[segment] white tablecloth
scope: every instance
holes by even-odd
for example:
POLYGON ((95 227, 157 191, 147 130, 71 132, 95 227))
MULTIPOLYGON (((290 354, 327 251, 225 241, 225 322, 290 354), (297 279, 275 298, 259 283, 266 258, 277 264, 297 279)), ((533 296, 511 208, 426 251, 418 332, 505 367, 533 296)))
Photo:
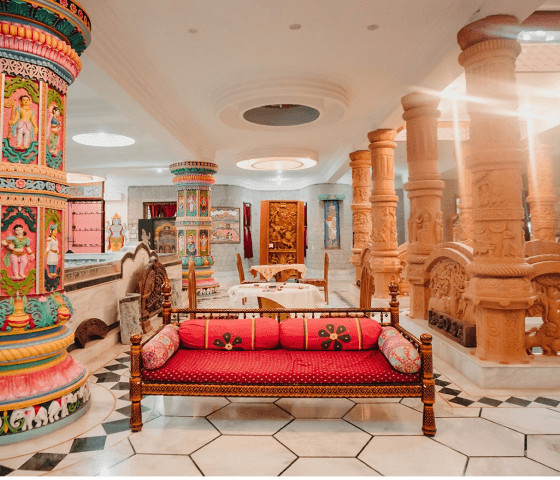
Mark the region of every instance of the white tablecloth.
POLYGON ((266 280, 269 280, 275 275, 279 272, 286 270, 295 270, 301 273, 301 278, 305 278, 307 268, 305 264, 278 264, 274 265, 258 265, 251 267, 249 271, 254 277, 258 273, 262 274, 266 280))
POLYGON ((228 292, 230 298, 228 306, 242 308, 242 298, 252 299, 250 298, 263 297, 275 301, 287 309, 306 308, 316 308, 324 306, 324 297, 317 287, 311 285, 292 283, 260 283, 258 284, 249 284, 237 285, 230 288, 228 292))

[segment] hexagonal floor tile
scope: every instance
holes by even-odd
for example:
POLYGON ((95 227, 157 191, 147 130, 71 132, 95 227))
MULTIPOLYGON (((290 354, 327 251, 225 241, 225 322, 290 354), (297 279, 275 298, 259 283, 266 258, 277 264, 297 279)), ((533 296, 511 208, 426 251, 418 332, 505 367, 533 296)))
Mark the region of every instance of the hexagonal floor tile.
POLYGON ((465 475, 468 476, 557 476, 559 473, 532 460, 522 457, 517 458, 507 457, 497 457, 495 458, 470 458, 468 466, 465 475))
POLYGON ((527 435, 527 457, 535 460, 543 464, 560 471, 560 435, 527 435))
POLYGON ((229 401, 223 397, 192 397, 170 396, 159 396, 155 398, 155 407, 161 415, 170 416, 203 417, 212 413, 229 404, 229 401))
POLYGON ((232 403, 274 403, 279 398, 275 397, 227 397, 228 400, 232 403))
POLYGON ((371 398, 365 397, 361 398, 357 397, 353 397, 348 399, 356 403, 399 403, 402 399, 401 397, 395 398, 386 397, 388 398, 371 398))
POLYGON ((335 476, 343 477, 352 476, 379 476, 379 474, 357 459, 353 458, 298 458, 288 469, 283 472, 281 476, 312 476, 316 477, 335 476))
POLYGON ((168 417, 161 416, 143 425, 142 432, 134 433, 130 436, 131 443, 137 453, 158 454, 181 454, 188 455, 220 435, 218 431, 204 418, 168 417))
POLYGON ((354 402, 344 398, 284 398, 275 403, 292 415, 297 418, 340 419, 355 405, 354 402))
POLYGON ((434 439, 439 442, 469 456, 524 456, 524 436, 512 430, 490 422, 481 418, 443 418, 436 421, 437 432, 434 439))
POLYGON ((125 476, 129 477, 144 476, 201 476, 200 472, 188 456, 178 455, 149 455, 137 454, 127 459, 113 467, 106 470, 101 470, 101 475, 106 476, 125 476))
POLYGON ((297 419, 275 434, 275 438, 299 456, 310 457, 355 457, 369 440, 370 436, 344 420, 324 419, 297 419))
POLYGON ((223 434, 236 435, 272 435, 282 428, 294 418, 274 404, 252 403, 232 403, 207 417, 210 422, 223 434))
POLYGON ((344 419, 373 435, 422 435, 422 414, 403 405, 392 403, 386 404, 357 404, 344 418, 344 419))
POLYGON ((436 475, 453 476, 462 476, 467 461, 467 457, 426 437, 404 436, 398 438, 374 437, 358 457, 360 459, 384 476, 432 476, 436 475))
MULTIPOLYGON (((478 417, 480 413, 480 408, 452 407, 444 400, 438 397, 434 406, 434 410, 436 418, 472 417, 478 417)), ((412 408, 421 413, 423 412, 423 404, 420 398, 404 398, 401 403, 412 408)))
POLYGON ((560 434, 560 413, 546 408, 533 408, 529 409, 525 408, 503 408, 499 409, 495 408, 483 408, 481 416, 482 417, 525 434, 560 434))
POLYGON ((191 455, 193 460, 205 476, 277 476, 297 458, 296 456, 272 437, 260 436, 235 436, 222 436, 191 455))

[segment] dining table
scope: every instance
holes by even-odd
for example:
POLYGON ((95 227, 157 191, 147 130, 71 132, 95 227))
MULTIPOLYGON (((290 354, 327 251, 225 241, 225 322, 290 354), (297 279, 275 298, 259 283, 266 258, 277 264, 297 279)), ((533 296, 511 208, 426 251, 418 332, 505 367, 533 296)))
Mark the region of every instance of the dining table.
POLYGON ((267 265, 255 265, 250 268, 249 271, 255 278, 257 274, 261 274, 268 282, 273 276, 279 282, 285 281, 290 275, 290 271, 296 271, 298 275, 298 278, 304 278, 307 272, 307 268, 305 264, 271 264, 267 265))
POLYGON ((307 308, 316 308, 324 306, 324 298, 318 288, 313 285, 281 282, 270 282, 266 283, 242 284, 233 286, 228 290, 229 300, 228 308, 243 307, 242 299, 255 299, 258 297, 266 298, 274 301, 288 309, 307 308))

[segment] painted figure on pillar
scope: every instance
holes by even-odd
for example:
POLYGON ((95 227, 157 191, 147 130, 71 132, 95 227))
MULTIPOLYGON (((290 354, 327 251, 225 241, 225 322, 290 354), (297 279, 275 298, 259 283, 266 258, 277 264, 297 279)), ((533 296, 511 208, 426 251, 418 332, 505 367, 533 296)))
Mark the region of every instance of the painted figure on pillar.
POLYGON ((209 232, 205 230, 201 230, 199 236, 200 244, 199 251, 200 249, 200 254, 201 256, 205 256, 209 254, 208 233, 209 232))
POLYGON ((197 255, 196 236, 196 232, 194 231, 187 231, 186 234, 187 235, 186 252, 187 256, 193 256, 197 255))
POLYGON ((197 216, 197 208, 196 201, 197 195, 196 190, 187 190, 186 194, 187 196, 186 200, 187 212, 187 216, 197 216))
POLYGON ((52 105, 50 109, 49 108, 51 115, 49 125, 50 125, 49 140, 48 148, 50 152, 53 156, 57 156, 59 149, 59 141, 62 123, 61 118, 60 110, 57 105, 52 105))
POLYGON ((26 231, 22 225, 18 223, 13 226, 13 234, 5 238, 1 243, 6 247, 7 252, 4 258, 4 265, 11 268, 12 272, 10 278, 13 280, 20 281, 26 279, 27 273, 28 257, 32 262, 35 256, 31 248, 31 243, 26 231))
POLYGON ((30 145, 31 141, 35 140, 35 132, 37 131, 36 114, 31 105, 32 105, 30 95, 24 94, 19 97, 19 106, 16 101, 11 102, 11 112, 10 119, 8 123, 10 127, 10 137, 16 139, 16 148, 21 149, 27 149, 30 145))
POLYGON ((200 190, 200 205, 199 216, 203 217, 208 216, 208 192, 204 190, 200 190))
POLYGON ((107 223, 106 231, 107 239, 107 251, 119 251, 124 246, 127 232, 125 224, 122 224, 121 217, 116 213, 112 218, 111 224, 107 223))
POLYGON ((45 230, 47 237, 45 243, 45 287, 47 291, 55 291, 60 285, 62 265, 61 264, 60 253, 61 249, 59 243, 58 234, 62 232, 62 219, 61 212, 53 209, 47 209, 45 215, 45 230))
POLYGON ((184 256, 185 254, 185 233, 183 230, 179 230, 178 233, 178 255, 180 256, 184 256))
POLYGON ((177 217, 183 217, 185 213, 185 191, 181 189, 178 193, 177 217))

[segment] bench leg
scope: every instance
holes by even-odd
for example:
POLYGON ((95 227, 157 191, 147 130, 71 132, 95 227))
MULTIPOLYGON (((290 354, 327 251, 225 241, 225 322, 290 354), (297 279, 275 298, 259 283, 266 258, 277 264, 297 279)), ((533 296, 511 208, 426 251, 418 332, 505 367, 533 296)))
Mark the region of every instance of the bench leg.
POLYGON ((435 402, 435 380, 433 376, 432 338, 430 334, 422 334, 420 338, 422 343, 420 350, 422 361, 422 395, 421 399, 424 405, 423 412, 423 424, 422 429, 424 434, 428 436, 434 436, 436 433, 435 416, 433 406, 435 402))
POLYGON ((133 432, 138 432, 142 430, 142 413, 141 409, 142 391, 141 362, 141 335, 133 335, 131 338, 131 361, 129 385, 129 395, 131 402, 131 408, 130 427, 133 432))
POLYGON ((426 403, 423 398, 422 400, 424 404, 423 413, 423 421, 422 430, 425 435, 430 436, 434 436, 436 433, 435 416, 433 406, 433 401, 432 404, 426 403))

